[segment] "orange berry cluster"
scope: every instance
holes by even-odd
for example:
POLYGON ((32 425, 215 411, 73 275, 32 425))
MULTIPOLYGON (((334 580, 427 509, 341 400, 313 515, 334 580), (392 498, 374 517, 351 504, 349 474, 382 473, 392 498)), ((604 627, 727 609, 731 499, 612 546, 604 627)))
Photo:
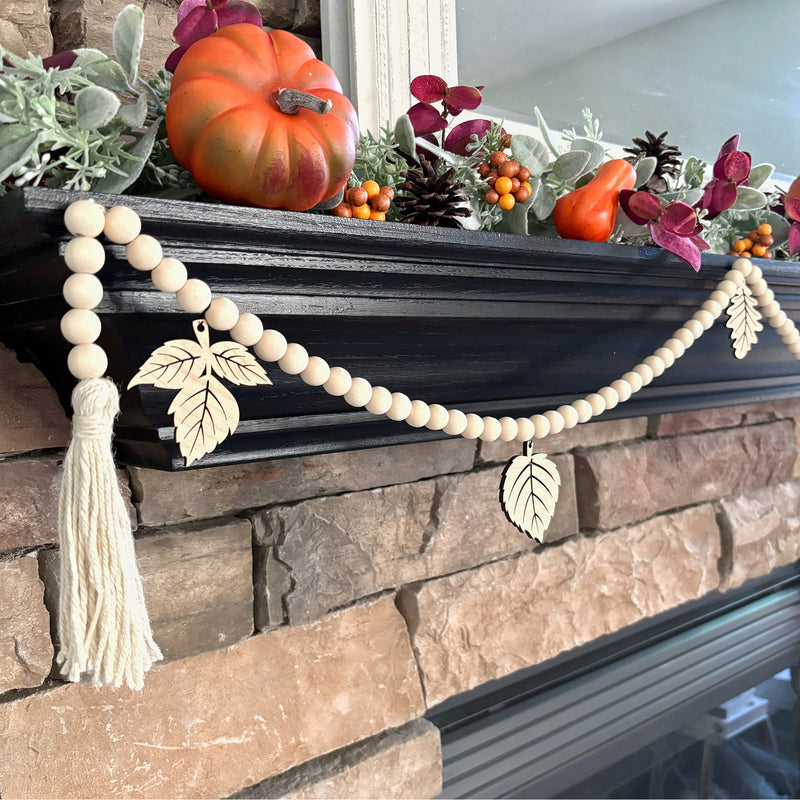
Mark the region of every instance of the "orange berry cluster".
POLYGON ((771 259, 773 255, 769 248, 774 242, 771 225, 763 223, 757 229, 750 232, 746 238, 740 239, 734 242, 733 247, 729 254, 742 257, 757 257, 771 259))
POLYGON ((388 186, 381 187, 375 180, 368 180, 359 186, 352 187, 345 192, 344 201, 330 211, 334 216, 385 221, 387 212, 394 197, 394 190, 388 186))
POLYGON ((524 202, 531 196, 530 172, 528 168, 521 166, 517 161, 508 158, 502 150, 497 150, 490 154, 488 162, 479 164, 477 169, 481 177, 485 179, 490 187, 486 192, 484 196, 485 201, 492 206, 496 204, 504 211, 509 211, 518 203, 524 202))

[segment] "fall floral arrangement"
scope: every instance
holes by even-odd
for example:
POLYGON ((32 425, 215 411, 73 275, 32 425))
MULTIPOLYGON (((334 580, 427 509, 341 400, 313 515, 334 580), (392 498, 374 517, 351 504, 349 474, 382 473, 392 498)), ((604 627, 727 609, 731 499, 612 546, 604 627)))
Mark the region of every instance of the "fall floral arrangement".
POLYGON ((610 157, 597 120, 584 108, 582 130, 554 134, 537 108, 539 136, 509 135, 498 122, 484 118, 458 122, 459 114, 479 108, 482 87, 450 86, 438 76, 422 75, 411 81, 410 92, 416 102, 394 123, 377 132, 359 132, 356 115, 332 71, 299 38, 282 31, 263 31, 259 11, 245 0, 182 0, 174 34, 177 46, 156 78, 145 81, 139 76, 139 56, 144 34, 143 12, 132 4, 120 13, 113 31, 113 56, 88 48, 61 53, 49 59, 23 58, 0 49, 0 194, 15 186, 39 186, 229 202, 363 219, 660 246, 699 270, 701 251, 797 260, 800 255, 800 178, 786 189, 766 188, 774 170, 771 164, 753 165, 737 134, 725 141, 713 166, 695 157, 683 158, 664 133, 634 138, 625 158, 610 157))

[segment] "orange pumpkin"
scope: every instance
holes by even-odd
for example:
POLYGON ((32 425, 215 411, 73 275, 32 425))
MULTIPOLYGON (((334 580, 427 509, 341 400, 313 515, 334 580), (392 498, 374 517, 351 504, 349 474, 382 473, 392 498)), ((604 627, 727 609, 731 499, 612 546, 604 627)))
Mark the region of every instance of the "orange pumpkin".
POLYGON ((287 31, 265 31, 253 24, 241 23, 220 28, 217 32, 194 43, 183 56, 174 73, 166 114, 168 141, 176 160, 192 173, 198 185, 209 194, 226 202, 304 211, 334 196, 346 183, 352 170, 359 133, 357 116, 330 67, 316 59, 309 45, 287 31))

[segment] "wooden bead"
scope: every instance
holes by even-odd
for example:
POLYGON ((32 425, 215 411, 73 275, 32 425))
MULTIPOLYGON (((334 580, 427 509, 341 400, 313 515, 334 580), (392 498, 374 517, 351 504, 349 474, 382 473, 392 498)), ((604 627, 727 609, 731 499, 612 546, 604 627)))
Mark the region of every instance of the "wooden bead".
MULTIPOLYGON (((723 280, 728 281, 734 284, 736 288, 741 287, 745 282, 745 276, 739 269, 732 269, 725 273, 723 280)), ((732 290, 731 294, 733 294, 732 290)))
POLYGON ((239 312, 235 303, 226 297, 216 297, 210 303, 204 315, 207 322, 210 327, 216 330, 223 331, 228 331, 232 329, 238 320, 239 316, 239 312))
POLYGON ((513 441, 517 437, 518 429, 518 425, 515 419, 510 417, 505 416, 499 419, 500 427, 500 433, 499 437, 501 441, 506 442, 513 441))
POLYGON ((651 370, 654 378, 658 377, 663 374, 666 367, 664 361, 659 357, 655 355, 650 355, 642 363, 649 367, 651 370))
POLYGON ((642 382, 642 386, 646 386, 651 383, 655 376, 651 367, 645 363, 640 363, 634 367, 632 371, 640 376, 642 382))
POLYGON ((538 439, 545 438, 550 432, 550 427, 551 427, 549 419, 544 414, 536 414, 530 417, 530 419, 534 427, 534 438, 538 439))
POLYGON ((151 273, 151 279, 156 288, 163 292, 176 293, 184 286, 187 281, 188 275, 185 265, 177 259, 165 257, 161 261, 151 273))
POLYGON ((79 380, 85 380, 100 377, 105 373, 108 363, 105 351, 95 343, 84 343, 73 346, 68 355, 67 365, 70 373, 79 380))
POLYGON ((723 310, 729 304, 730 300, 730 295, 718 289, 713 291, 709 297, 709 300, 713 301, 719 304, 723 310))
MULTIPOLYGON (((750 259, 746 258, 737 258, 732 265, 732 270, 740 273, 745 279, 749 275, 753 268, 753 265, 750 259)), ((729 274, 728 272, 725 277, 728 278, 729 274)))
POLYGON ((330 375, 327 381, 323 385, 324 390, 329 394, 333 396, 343 396, 349 391, 352 385, 352 377, 348 371, 341 367, 332 367, 330 371, 330 375))
POLYGON ((390 407, 386 413, 389 418, 396 421, 402 421, 406 419, 411 412, 411 401, 409 397, 403 393, 399 392, 393 392, 391 396, 392 400, 390 407))
POLYGON ((95 275, 84 273, 74 273, 65 280, 62 291, 65 300, 72 308, 87 309, 92 309, 99 305, 103 297, 103 287, 100 281, 95 275))
POLYGON ((327 362, 319 356, 311 356, 306 367, 300 374, 301 380, 308 385, 313 386, 322 386, 328 379, 330 375, 330 368, 327 362))
POLYGON ((762 315, 764 312, 764 307, 770 305, 775 299, 774 293, 771 289, 767 288, 764 292, 757 296, 758 301, 762 311, 762 315))
POLYGON ((102 268, 105 262, 105 251, 101 243, 96 239, 83 236, 76 236, 67 243, 64 252, 64 259, 68 268, 75 273, 82 273, 95 274, 102 268))
POLYGON ((486 441, 490 442, 495 441, 499 438, 501 431, 501 425, 498 419, 491 416, 485 416, 482 418, 483 430, 479 437, 482 441, 486 441))
POLYGON ((376 386, 372 388, 372 393, 370 399, 365 406, 366 410, 375 415, 383 415, 387 413, 391 407, 392 403, 392 393, 386 387, 380 386, 376 386))
POLYGON ((424 427, 430 419, 430 408, 426 402, 416 399, 411 402, 411 410, 405 421, 410 426, 416 428, 424 427))
POLYGON ((101 330, 101 320, 93 311, 86 309, 72 308, 61 318, 60 327, 63 338, 70 343, 75 345, 92 343, 99 337, 101 330))
POLYGON ((689 329, 685 327, 681 327, 673 333, 672 338, 677 340, 682 344, 685 349, 691 346, 695 341, 695 337, 689 329))
POLYGON ((591 405, 583 398, 579 398, 571 403, 577 414, 579 423, 585 423, 589 421, 593 414, 591 405))
POLYGON ((623 379, 617 379, 610 384, 610 386, 617 394, 619 398, 619 402, 625 402, 631 397, 633 390, 630 384, 623 379))
POLYGON ((142 271, 150 271, 159 265, 163 257, 162 249, 160 243, 153 237, 145 234, 141 234, 126 245, 126 258, 133 268, 142 271))
POLYGON ((766 281, 762 278, 757 280, 749 283, 749 286, 753 295, 760 301, 761 297, 768 291, 768 285, 766 281))
POLYGON ((664 348, 670 351, 676 359, 682 357, 685 352, 685 346, 682 341, 674 337, 667 340, 664 344, 664 348))
POLYGON ((448 421, 443 430, 446 433, 450 435, 461 435, 467 427, 467 422, 466 415, 458 409, 453 409, 448 412, 448 421))
POLYGON ((249 312, 240 314, 236 323, 231 330, 230 336, 234 341, 247 347, 252 347, 260 340, 263 334, 263 325, 259 317, 249 312))
POLYGON ((530 418, 522 417, 515 420, 517 427, 516 441, 522 442, 529 441, 534 438, 535 430, 533 423, 530 418))
POLYGON ((776 325, 775 328, 777 333, 782 336, 791 333, 795 328, 794 322, 787 318, 779 325, 776 325))
POLYGON ((115 206, 106 211, 104 230, 105 236, 114 243, 126 245, 135 239, 141 232, 141 221, 137 213, 125 206, 115 206))
POLYGON ((64 213, 64 224, 68 231, 75 236, 88 237, 97 237, 102 233, 105 222, 105 211, 103 207, 91 200, 79 200, 69 204, 64 213))
POLYGON ((281 370, 287 374, 294 375, 300 374, 306 367, 309 361, 309 356, 307 351, 302 345, 293 342, 288 344, 286 351, 282 357, 278 360, 278 365, 281 370))
POLYGON ((746 276, 746 280, 752 291, 752 284, 762 279, 763 275, 761 268, 755 265, 751 265, 750 272, 746 276))
POLYGON ((359 377, 353 377, 350 389, 343 395, 346 402, 353 407, 364 407, 370 399, 372 394, 372 389, 371 385, 366 379, 359 377))
POLYGON ((466 426, 461 435, 467 439, 477 439, 483 432, 484 424, 482 418, 475 414, 471 413, 466 415, 466 426))
POLYGON ((449 412, 445 407, 439 404, 432 404, 429 406, 430 416, 428 421, 425 425, 425 427, 431 430, 443 430, 448 423, 449 419, 449 412))
POLYGON ((180 308, 189 313, 196 314, 201 314, 206 310, 211 302, 212 296, 211 290, 205 282, 199 279, 192 278, 187 280, 181 289, 176 292, 176 299, 180 308))
POLYGON ((566 430, 574 428, 579 423, 579 418, 577 410, 571 405, 565 405, 558 407, 557 412, 561 415, 564 420, 564 429, 566 430))
POLYGON ((606 403, 603 397, 597 393, 591 393, 584 398, 589 404, 592 410, 592 415, 597 416, 603 413, 606 409, 606 403))
POLYGON ((548 421, 550 426, 549 431, 550 434, 556 434, 562 432, 564 429, 565 421, 563 416, 558 411, 552 410, 548 410, 543 415, 548 421))
POLYGON ((705 330, 700 322, 694 319, 690 319, 682 326, 691 332, 695 341, 702 336, 705 330))
POLYGON ((705 331, 710 329, 715 321, 715 317, 707 310, 702 308, 694 314, 692 318, 700 323, 705 331))
POLYGON ((800 332, 795 328, 789 333, 785 335, 781 336, 782 341, 788 346, 792 345, 796 342, 800 341, 800 332))
POLYGON ((708 299, 701 305, 701 309, 708 311, 715 319, 718 318, 722 311, 722 307, 720 303, 710 299, 708 299))
POLYGON ((735 293, 737 289, 745 280, 739 271, 731 271, 725 274, 725 278, 717 285, 717 290, 729 298, 735 293), (737 276, 736 280, 728 276, 737 276), (737 279, 739 283, 736 282, 737 279))
POLYGON ((761 312, 765 318, 769 319, 772 324, 774 324, 774 319, 782 314, 785 319, 785 314, 777 301, 773 299, 770 303, 760 304, 761 312))
POLYGON ((628 383, 633 393, 638 392, 642 388, 644 384, 642 376, 639 373, 632 371, 625 373, 621 378, 628 383))
POLYGON ((671 368, 675 361, 675 356, 671 349, 665 347, 661 347, 655 350, 653 355, 661 360, 664 364, 665 369, 671 368))
POLYGON ((612 410, 619 402, 619 396, 615 390, 610 386, 605 386, 598 390, 598 394, 606 401, 606 410, 612 410))
POLYGON ((787 348, 790 352, 796 356, 800 356, 800 333, 797 338, 793 341, 791 343, 787 344, 787 348))
POLYGON ((265 361, 271 362, 275 362, 282 358, 286 352, 288 345, 287 341, 283 334, 276 330, 269 329, 264 331, 261 337, 254 347, 254 351, 259 358, 265 361))

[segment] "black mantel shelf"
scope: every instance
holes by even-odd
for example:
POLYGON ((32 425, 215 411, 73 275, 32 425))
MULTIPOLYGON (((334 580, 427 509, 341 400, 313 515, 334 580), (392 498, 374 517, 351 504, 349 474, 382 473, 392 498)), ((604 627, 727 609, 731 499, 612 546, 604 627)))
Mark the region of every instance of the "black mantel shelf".
MULTIPOLYGON (((702 304, 732 262, 728 256, 706 256, 700 275, 666 252, 656 249, 424 227, 147 198, 95 195, 102 205, 128 204, 142 216, 143 230, 161 240, 165 253, 185 262, 191 276, 207 280, 215 295, 224 295, 329 362, 408 396, 483 414, 525 416, 567 403, 614 380, 662 344, 702 304)), ((68 273, 60 255, 68 238, 61 219, 65 207, 83 194, 41 189, 12 190, 0 203, 0 340, 42 369, 67 409, 74 381, 65 369, 68 347, 59 334, 59 320, 67 308, 60 291, 68 273)), ((443 438, 441 434, 374 417, 266 364, 273 386, 233 388, 242 416, 237 432, 196 465, 203 466, 443 438)), ((768 325, 746 360, 735 360, 722 318, 673 368, 604 418, 683 410, 800 396, 800 366, 768 325)), ((151 351, 168 339, 192 337, 191 317, 125 262, 122 247, 107 244, 107 263, 99 275, 104 285, 101 344, 109 355, 109 375, 124 387, 151 351)), ((118 459, 129 464, 169 469, 183 469, 167 409, 175 393, 146 386, 124 393, 115 439, 118 459)), ((800 264, 759 260, 771 288, 790 318, 800 320, 800 264)))

